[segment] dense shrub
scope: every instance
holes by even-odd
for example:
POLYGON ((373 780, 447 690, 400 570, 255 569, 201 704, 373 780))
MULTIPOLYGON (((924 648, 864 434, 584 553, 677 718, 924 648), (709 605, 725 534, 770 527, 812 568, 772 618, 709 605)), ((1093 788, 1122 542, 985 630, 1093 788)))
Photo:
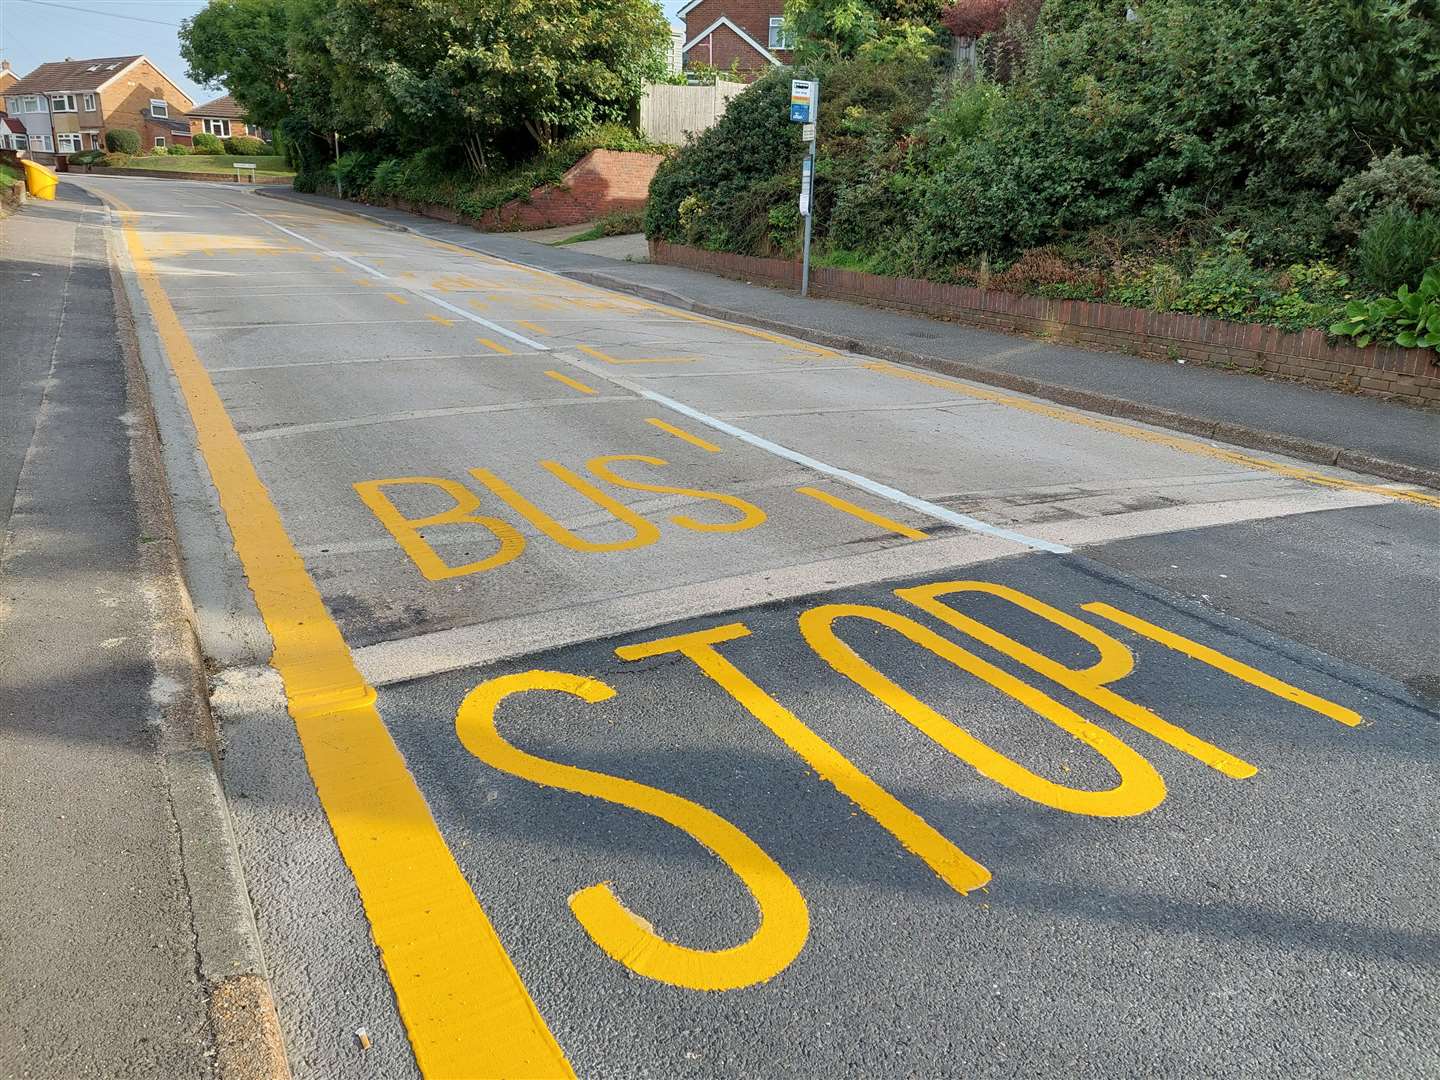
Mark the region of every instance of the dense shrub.
POLYGON ((1368 168, 1344 181, 1326 204, 1333 217, 1337 231, 1352 237, 1358 236, 1377 213, 1397 207, 1416 213, 1440 208, 1440 169, 1431 161, 1419 155, 1404 156, 1397 150, 1384 157, 1372 160, 1368 168))
POLYGON ((120 128, 107 130, 105 137, 106 149, 112 152, 131 155, 139 153, 141 147, 139 134, 132 129, 120 128))
POLYGON ((260 139, 248 136, 235 136, 223 139, 223 149, 225 154, 237 156, 255 156, 268 153, 268 149, 265 143, 260 139))
POLYGON ((194 153, 208 155, 219 155, 225 153, 224 145, 219 137, 207 132, 201 132, 194 135, 192 139, 194 153))
POLYGON ((1393 205, 1374 216, 1361 233, 1354 255, 1355 269, 1364 280, 1383 292, 1393 292, 1401 286, 1417 286, 1428 267, 1440 260, 1440 210, 1415 214, 1401 205, 1393 205))

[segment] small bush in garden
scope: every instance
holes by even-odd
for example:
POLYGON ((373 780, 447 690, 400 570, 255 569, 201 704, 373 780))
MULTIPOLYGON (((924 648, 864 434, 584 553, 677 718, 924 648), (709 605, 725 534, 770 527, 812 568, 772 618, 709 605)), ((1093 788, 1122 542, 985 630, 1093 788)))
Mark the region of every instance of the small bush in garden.
POLYGON ((1367 169, 1345 180, 1326 204, 1334 218, 1336 230, 1346 236, 1355 237, 1361 234, 1369 222, 1381 212, 1397 207, 1417 213, 1440 208, 1440 170, 1434 163, 1419 155, 1403 155, 1397 150, 1381 158, 1373 159, 1367 169))
POLYGON ((1364 347, 1377 340, 1390 341, 1407 348, 1433 348, 1440 352, 1440 262, 1426 271, 1415 291, 1402 284, 1393 296, 1367 302, 1356 301, 1347 306, 1343 319, 1330 326, 1331 334, 1352 337, 1357 345, 1364 347))
POLYGON ((114 153, 134 155, 140 152, 141 146, 139 134, 132 129, 116 128, 106 132, 105 139, 106 149, 114 153))
POLYGON ((1414 213, 1396 204, 1375 215, 1361 234, 1353 255, 1354 268, 1364 280, 1385 292, 1392 292, 1402 285, 1412 285, 1420 280, 1428 266, 1440 259, 1440 210, 1414 213))
POLYGON ((223 149, 226 154, 237 156, 257 156, 266 152, 266 144, 260 139, 247 136, 234 136, 223 140, 223 149))
POLYGON ((192 141, 195 154, 218 155, 225 153, 224 146, 220 138, 207 132, 202 132, 194 135, 192 141))

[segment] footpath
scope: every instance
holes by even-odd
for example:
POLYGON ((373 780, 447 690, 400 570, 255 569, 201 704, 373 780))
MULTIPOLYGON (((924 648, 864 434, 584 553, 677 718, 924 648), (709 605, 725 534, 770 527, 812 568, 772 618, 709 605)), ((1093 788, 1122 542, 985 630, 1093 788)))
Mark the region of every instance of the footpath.
POLYGON ((627 262, 533 242, 523 233, 484 233, 418 215, 316 195, 269 188, 258 195, 322 206, 522 263, 699 313, 787 334, 830 347, 909 364, 1057 402, 1246 447, 1283 454, 1390 479, 1440 488, 1440 413, 1245 374, 1060 345, 837 300, 803 299, 793 292, 722 278, 680 267, 627 262))
POLYGON ((0 473, 0 902, 0 1078, 147 1077, 278 1078, 287 1072, 214 760, 205 684, 180 575, 159 448, 132 331, 109 253, 106 210, 95 198, 64 183, 55 202, 32 202, 0 230, 0 473))

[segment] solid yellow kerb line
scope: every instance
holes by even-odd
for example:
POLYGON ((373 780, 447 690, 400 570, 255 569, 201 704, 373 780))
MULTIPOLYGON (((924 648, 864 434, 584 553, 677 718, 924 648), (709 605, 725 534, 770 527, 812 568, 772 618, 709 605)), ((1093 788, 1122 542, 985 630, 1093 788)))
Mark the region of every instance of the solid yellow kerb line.
POLYGON ((127 207, 114 200, 123 212, 124 237, 163 347, 194 422, 199 445, 216 488, 252 592, 275 645, 271 663, 281 677, 312 778, 341 851, 353 875, 422 1073, 428 1077, 573 1077, 573 1073, 445 843, 414 780, 377 712, 374 691, 364 680, 290 538, 223 405, 150 264, 127 207))
POLYGON ((1207 457, 1269 472, 1323 486, 1369 493, 1440 507, 1440 496, 1354 481, 1257 457, 1189 438, 1148 430, 1128 424, 1089 415, 1066 407, 1056 406, 970 385, 958 380, 911 370, 880 361, 861 364, 864 369, 889 376, 958 391, 971 397, 1170 448, 1188 454, 1207 457))

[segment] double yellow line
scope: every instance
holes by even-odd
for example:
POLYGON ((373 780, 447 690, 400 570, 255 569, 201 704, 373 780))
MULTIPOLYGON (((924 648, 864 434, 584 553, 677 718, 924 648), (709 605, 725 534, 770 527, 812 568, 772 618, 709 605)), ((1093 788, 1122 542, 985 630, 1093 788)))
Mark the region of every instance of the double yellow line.
POLYGON ((199 445, 230 527, 235 549, 274 644, 271 664, 280 675, 310 773, 340 850, 353 875, 421 1071, 429 1077, 570 1077, 574 1074, 444 840, 419 789, 377 711, 375 690, 365 682, 323 601, 151 264, 129 208, 109 195, 119 209, 126 246, 165 353, 193 421, 199 445))

